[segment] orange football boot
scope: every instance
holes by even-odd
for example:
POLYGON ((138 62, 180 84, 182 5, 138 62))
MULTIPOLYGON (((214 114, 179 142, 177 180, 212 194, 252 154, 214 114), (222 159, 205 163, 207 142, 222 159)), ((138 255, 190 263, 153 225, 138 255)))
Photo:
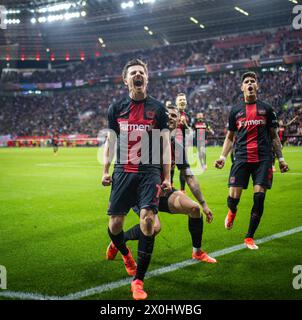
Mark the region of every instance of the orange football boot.
POLYGON ((133 280, 131 284, 131 290, 133 294, 133 299, 136 300, 145 300, 147 297, 148 296, 146 292, 144 291, 143 286, 143 281, 136 279, 137 280, 133 280))
POLYGON ((245 238, 244 242, 247 247, 248 248, 252 250, 257 250, 259 248, 255 243, 253 238, 245 238))
POLYGON ((122 255, 122 259, 123 259, 126 270, 129 276, 135 276, 137 267, 136 263, 132 256, 130 249, 128 248, 129 251, 127 255, 125 256, 122 255))
POLYGON ((231 210, 229 210, 227 215, 225 219, 225 228, 228 230, 232 229, 235 217, 236 217, 236 214, 232 213, 231 210))
POLYGON ((217 260, 214 258, 210 257, 207 253, 200 250, 196 251, 198 252, 192 252, 192 259, 198 260, 203 262, 212 263, 217 263, 217 260))
POLYGON ((110 242, 110 243, 107 248, 106 253, 106 259, 109 260, 114 260, 118 252, 118 250, 113 243, 114 242, 110 242))

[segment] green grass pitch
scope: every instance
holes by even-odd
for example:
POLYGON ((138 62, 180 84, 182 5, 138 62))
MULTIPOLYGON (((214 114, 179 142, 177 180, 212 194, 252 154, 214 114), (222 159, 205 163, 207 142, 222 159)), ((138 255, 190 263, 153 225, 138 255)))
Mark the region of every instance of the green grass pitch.
MULTIPOLYGON (((97 160, 97 148, 61 148, 56 158, 51 149, 0 149, 0 264, 7 268, 7 287, 9 291, 28 292, 54 296, 62 296, 126 278, 126 273, 119 255, 115 261, 105 261, 105 253, 109 240, 107 233, 108 218, 106 213, 110 189, 101 186, 100 182, 102 169, 97 160)), ((145 280, 145 287, 151 299, 302 299, 302 290, 293 289, 293 267, 302 263, 302 232, 261 244, 259 251, 242 250, 218 257, 219 264, 213 265, 200 263, 172 272, 145 280)), ((243 195, 234 227, 231 231, 224 230, 224 221, 226 213, 227 181, 230 165, 229 159, 225 169, 219 171, 212 167, 213 162, 219 155, 222 148, 207 148, 208 171, 198 177, 208 203, 214 214, 214 220, 211 225, 205 224, 203 242, 203 249, 210 252, 243 243, 244 236, 247 230, 252 202, 252 193, 251 186, 243 195)), ((255 238, 261 238, 302 225, 302 148, 286 147, 283 152, 291 170, 285 174, 276 173, 272 190, 267 193, 264 215, 255 238)), ((159 212, 162 224, 162 232, 156 239, 154 253, 149 271, 191 258, 191 242, 187 227, 187 216, 173 216, 159 212)), ((112 290, 84 298, 86 299, 132 299, 128 285, 112 290)), ((125 229, 138 222, 138 217, 131 211, 126 220, 125 229)), ((130 243, 133 252, 136 258, 137 243, 130 243)), ((174 185, 178 186, 177 173, 174 185)))

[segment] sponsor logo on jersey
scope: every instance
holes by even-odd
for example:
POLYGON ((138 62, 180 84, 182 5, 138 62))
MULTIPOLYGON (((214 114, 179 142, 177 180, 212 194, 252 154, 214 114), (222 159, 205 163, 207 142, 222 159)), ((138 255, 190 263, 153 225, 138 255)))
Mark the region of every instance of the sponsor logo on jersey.
POLYGON ((241 121, 237 122, 239 123, 239 128, 244 127, 250 126, 254 126, 265 125, 266 124, 266 120, 264 119, 255 119, 253 120, 249 120, 241 121))
POLYGON ((119 123, 120 127, 120 130, 123 131, 147 131, 151 130, 151 126, 148 124, 130 124, 127 122, 121 122, 119 123))

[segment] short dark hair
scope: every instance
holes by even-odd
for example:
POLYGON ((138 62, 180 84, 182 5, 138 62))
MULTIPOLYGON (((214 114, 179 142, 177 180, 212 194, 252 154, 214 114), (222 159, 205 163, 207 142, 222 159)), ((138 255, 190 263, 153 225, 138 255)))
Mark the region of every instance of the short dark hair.
POLYGON ((243 73, 241 77, 241 83, 244 83, 242 82, 246 79, 244 78, 250 77, 256 80, 257 82, 257 76, 255 72, 251 71, 246 71, 248 72, 243 73))
POLYGON ((186 96, 186 94, 182 92, 177 94, 176 98, 180 96, 186 96))
POLYGON ((125 79, 127 75, 128 68, 132 66, 139 65, 143 67, 146 73, 148 73, 148 71, 147 64, 142 61, 143 60, 137 59, 133 59, 129 61, 125 64, 125 65, 122 72, 123 79, 125 79))
POLYGON ((176 111, 179 115, 179 111, 177 107, 177 106, 170 104, 172 105, 167 106, 166 109, 168 110, 171 109, 169 110, 173 110, 176 111))

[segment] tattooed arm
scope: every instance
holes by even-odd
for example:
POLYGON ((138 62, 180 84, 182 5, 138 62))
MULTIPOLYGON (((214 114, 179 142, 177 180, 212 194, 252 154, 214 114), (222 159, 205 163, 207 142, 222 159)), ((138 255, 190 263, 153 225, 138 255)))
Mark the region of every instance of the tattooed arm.
POLYGON ((193 174, 187 175, 186 169, 183 169, 182 171, 186 181, 192 193, 195 198, 200 204, 202 207, 203 213, 205 214, 207 222, 210 223, 212 222, 213 218, 213 214, 211 210, 208 206, 201 191, 200 185, 199 184, 197 180, 193 174))
POLYGON ((270 135, 274 151, 278 159, 279 163, 280 171, 283 173, 288 171, 289 170, 288 166, 283 157, 282 151, 282 147, 278 133, 276 128, 270 128, 270 135))

